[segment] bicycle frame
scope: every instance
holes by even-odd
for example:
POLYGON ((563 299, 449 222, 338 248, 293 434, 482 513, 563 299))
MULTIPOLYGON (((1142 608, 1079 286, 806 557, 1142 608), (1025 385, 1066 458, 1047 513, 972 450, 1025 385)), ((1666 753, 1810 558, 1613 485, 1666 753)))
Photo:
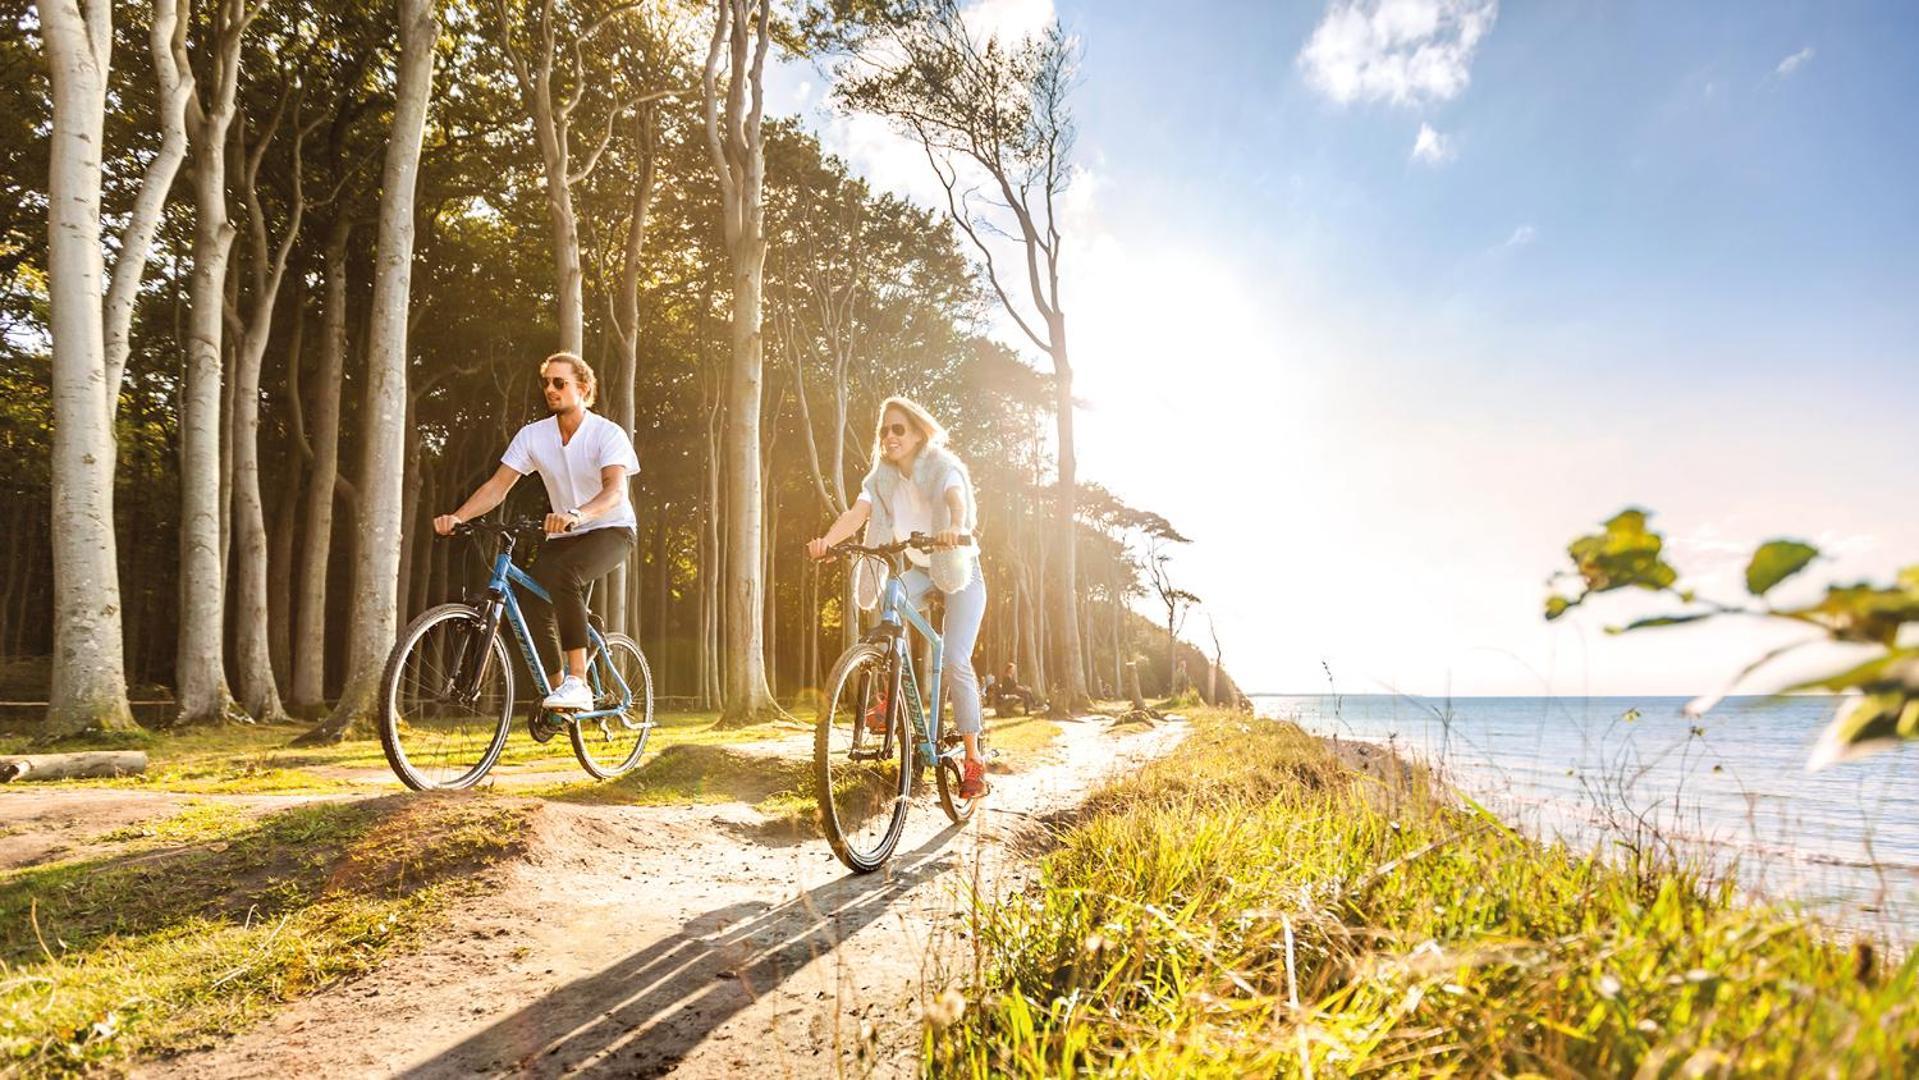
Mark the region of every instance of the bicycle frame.
MULTIPOLYGON (((550 594, 513 562, 511 545, 496 555, 487 590, 501 604, 541 698, 551 692, 552 686, 540 660, 524 615, 513 591, 515 585, 542 600, 551 601, 550 594)), ((571 723, 623 715, 632 704, 633 692, 611 661, 605 638, 589 621, 589 655, 609 657, 604 667, 619 690, 619 705, 613 708, 565 714, 571 723)), ((602 693, 600 665, 589 663, 588 673, 597 694, 602 693)), ((489 647, 482 654, 482 674, 492 655, 489 647)))
POLYGON ((888 632, 895 640, 902 666, 902 687, 920 738, 919 755, 922 764, 931 767, 937 764, 943 712, 942 682, 943 670, 943 638, 909 601, 902 574, 897 572, 888 576, 880 614, 881 625, 891 628, 888 632), (919 696, 917 679, 905 630, 909 626, 926 640, 930 647, 929 699, 932 703, 930 715, 919 696))

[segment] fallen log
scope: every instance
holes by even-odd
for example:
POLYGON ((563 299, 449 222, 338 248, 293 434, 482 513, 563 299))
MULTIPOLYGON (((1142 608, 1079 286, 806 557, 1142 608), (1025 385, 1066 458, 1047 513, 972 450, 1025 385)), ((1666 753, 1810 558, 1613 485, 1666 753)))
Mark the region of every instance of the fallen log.
POLYGON ((101 751, 0 757, 0 782, 107 777, 144 773, 149 761, 145 751, 101 751))

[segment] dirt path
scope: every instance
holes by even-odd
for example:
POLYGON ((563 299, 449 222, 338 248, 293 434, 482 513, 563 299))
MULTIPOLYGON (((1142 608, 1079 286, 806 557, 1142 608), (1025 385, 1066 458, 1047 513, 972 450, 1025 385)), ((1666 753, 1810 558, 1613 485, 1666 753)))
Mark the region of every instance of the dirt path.
POLYGON ((561 1075, 726 1077, 909 1075, 915 1072, 923 1004, 941 989, 944 972, 967 963, 964 911, 968 885, 990 893, 1015 889, 1030 865, 1009 849, 1009 840, 1044 815, 1068 809, 1112 770, 1168 750, 1185 729, 1179 724, 1118 736, 1095 720, 1066 724, 1051 763, 995 780, 996 790, 970 826, 954 830, 931 799, 916 804, 898 853, 885 871, 862 877, 848 876, 821 841, 770 842, 754 829, 753 811, 741 805, 636 808, 541 804, 528 859, 508 870, 504 889, 461 911, 433 944, 366 977, 293 1004, 276 1018, 214 1050, 145 1066, 139 1075, 196 1077, 561 1075))

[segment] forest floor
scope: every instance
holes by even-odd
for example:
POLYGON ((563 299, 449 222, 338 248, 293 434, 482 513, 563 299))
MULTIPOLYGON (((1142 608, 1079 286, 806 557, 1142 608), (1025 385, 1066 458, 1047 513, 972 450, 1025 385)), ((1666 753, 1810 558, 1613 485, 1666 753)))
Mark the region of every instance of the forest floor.
POLYGON ((401 795, 373 742, 315 751, 284 746, 295 729, 229 729, 149 742, 153 766, 145 777, 0 789, 0 1073, 52 1074, 93 1069, 158 1076, 455 1075, 907 1075, 918 1071, 927 1005, 974 964, 967 919, 975 891, 994 896, 1022 887, 1032 866, 1022 839, 1069 811, 1098 783, 1173 746, 1185 725, 1114 726, 1103 718, 992 721, 997 788, 968 827, 953 829, 930 798, 916 804, 894 862, 870 877, 849 876, 815 835, 805 783, 809 739, 791 723, 721 733, 693 714, 665 718, 640 770, 612 784, 586 781, 560 741, 538 747, 518 731, 489 790, 452 797, 401 795))

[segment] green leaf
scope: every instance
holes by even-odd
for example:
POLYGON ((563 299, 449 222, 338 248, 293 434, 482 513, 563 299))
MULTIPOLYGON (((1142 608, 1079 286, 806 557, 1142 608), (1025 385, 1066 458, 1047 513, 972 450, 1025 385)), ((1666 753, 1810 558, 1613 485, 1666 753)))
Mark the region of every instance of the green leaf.
POLYGON ((1826 628, 1829 635, 1839 641, 1878 644, 1890 647, 1896 642, 1902 626, 1919 621, 1919 591, 1900 588, 1881 588, 1863 583, 1849 586, 1829 586, 1826 595, 1819 603, 1784 613, 1793 617, 1804 618, 1826 628))
POLYGON ((1622 627, 1608 627, 1607 632, 1611 634, 1619 634, 1641 629, 1678 625, 1694 622, 1712 617, 1713 611, 1692 614, 1657 616, 1638 619, 1622 627))
POLYGON ((1896 690, 1853 697, 1841 705, 1832 722, 1822 734, 1808 762, 1808 771, 1816 771, 1834 763, 1852 761, 1890 748, 1919 734, 1919 696, 1896 690))
POLYGON ((1551 621, 1560 617, 1576 605, 1576 601, 1557 595, 1550 595, 1545 602, 1545 620, 1551 621))
POLYGON ((1802 570, 1820 555, 1818 549, 1802 542, 1790 540, 1772 540, 1756 550, 1746 570, 1747 587, 1754 596, 1762 596, 1781 582, 1802 570))
POLYGON ((1646 528, 1647 512, 1630 508, 1605 521, 1603 532, 1575 539, 1568 547, 1568 553, 1584 583, 1586 593, 1599 593, 1627 587, 1638 587, 1657 591, 1670 588, 1677 579, 1677 571, 1662 559, 1663 536, 1646 528))
POLYGON ((1785 688, 1785 693, 1818 690, 1832 692, 1855 691, 1870 692, 1908 688, 1919 695, 1919 649, 1901 649, 1892 651, 1831 675, 1798 683, 1785 688))

